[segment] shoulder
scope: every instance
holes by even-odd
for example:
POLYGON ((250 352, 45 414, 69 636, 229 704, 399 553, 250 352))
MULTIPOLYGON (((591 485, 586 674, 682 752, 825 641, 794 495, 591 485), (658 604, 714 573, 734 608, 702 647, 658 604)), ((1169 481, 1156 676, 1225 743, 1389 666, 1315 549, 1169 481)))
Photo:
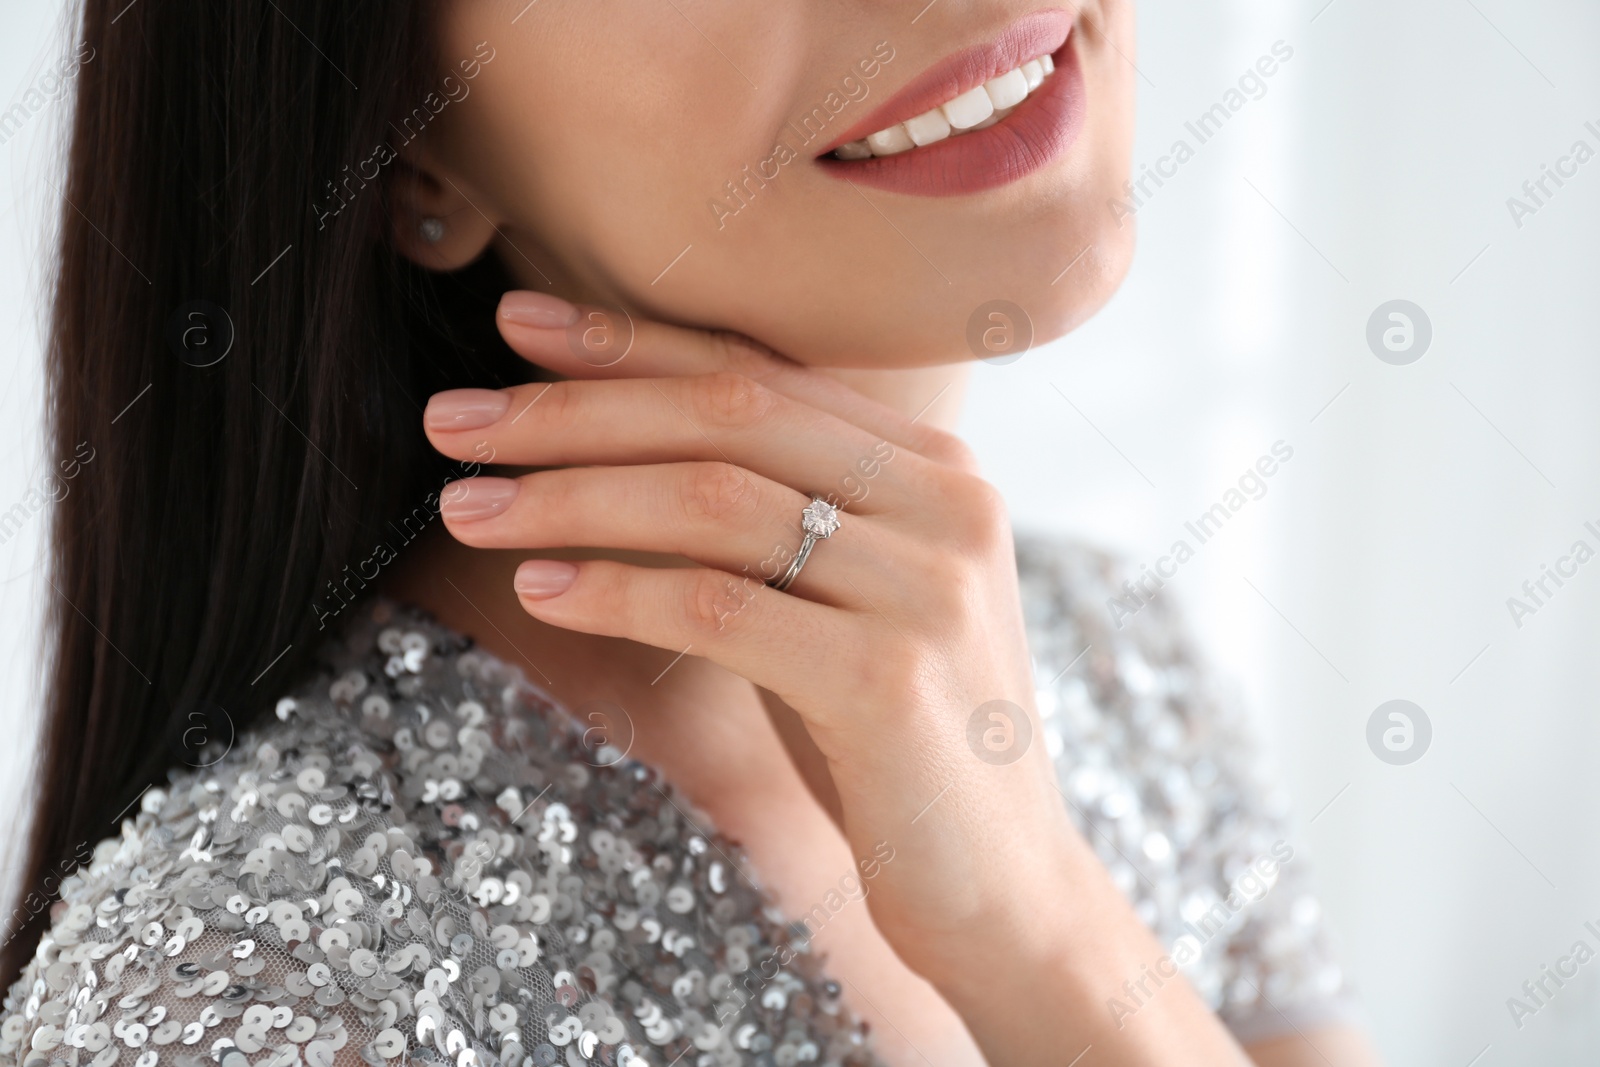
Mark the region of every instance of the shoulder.
MULTIPOLYGON (((1019 581, 1043 715, 1053 732, 1070 745, 1095 747, 1093 765, 1110 759, 1124 778, 1158 764, 1189 763, 1179 769, 1214 798, 1238 788, 1252 792, 1255 805, 1281 809, 1283 794, 1264 782, 1254 722, 1239 699, 1210 672, 1169 589, 1150 588, 1128 612, 1122 610, 1138 591, 1137 572, 1111 552, 1062 539, 1032 536, 1018 538, 1019 581)), ((1099 780, 1106 775, 1081 767, 1089 753, 1079 752, 1073 778, 1099 780)))
POLYGON ((1170 591, 1164 591, 1158 574, 1132 565, 1112 551, 1060 536, 1027 533, 1016 536, 1018 576, 1025 616, 1036 659, 1045 667, 1059 660, 1058 670, 1088 648, 1090 658, 1116 657, 1135 673, 1128 680, 1137 683, 1140 667, 1173 671, 1197 676, 1202 658, 1194 647, 1186 620, 1170 591))
MULTIPOLYGON (((1349 991, 1328 947, 1303 848, 1290 823, 1288 796, 1258 740, 1256 724, 1241 700, 1206 668, 1168 589, 1104 551, 1054 538, 1018 537, 1019 578, 1034 660, 1040 715, 1061 790, 1080 826, 1144 921, 1170 949, 1170 957, 1243 1041, 1284 1030, 1278 1007, 1299 1020, 1347 1015, 1349 991)), ((1135 984, 1112 1003, 1118 1019, 1139 1010, 1149 995, 1135 984)))
MULTIPOLYGON (((34 958, 8 993, 0 1019, 0 1063, 95 1063, 213 1062, 228 1046, 256 1052, 285 1041, 312 1058, 344 1048, 353 1034, 338 1000, 310 985, 321 968, 358 969, 385 937, 357 919, 381 916, 386 880, 397 889, 399 856, 421 852, 395 820, 384 758, 336 719, 273 723, 235 736, 215 764, 174 770, 165 784, 147 789, 123 817, 120 834, 79 851, 82 865, 65 879, 34 958)), ((411 880, 416 892, 429 884, 425 859, 411 880)))
POLYGON ((512 670, 419 616, 380 604, 329 653, 325 670, 282 700, 215 765, 176 772, 63 885, 51 928, 0 1012, 0 1064, 197 1065, 204 1061, 230 1067, 333 1067, 450 1060, 458 1067, 517 1067, 591 1061, 660 1067, 692 1049, 727 1059, 739 1047, 838 1064, 868 1062, 862 1033, 841 1010, 839 995, 753 885, 742 879, 736 847, 698 829, 687 804, 651 771, 577 727, 512 670))
POLYGON ((1160 595, 1165 581, 1148 566, 1136 567, 1120 553, 1090 543, 1056 535, 1026 532, 1015 535, 1019 579, 1025 593, 1050 604, 1058 613, 1074 615, 1093 627, 1120 631, 1130 628, 1143 629, 1179 623, 1169 597, 1160 595))

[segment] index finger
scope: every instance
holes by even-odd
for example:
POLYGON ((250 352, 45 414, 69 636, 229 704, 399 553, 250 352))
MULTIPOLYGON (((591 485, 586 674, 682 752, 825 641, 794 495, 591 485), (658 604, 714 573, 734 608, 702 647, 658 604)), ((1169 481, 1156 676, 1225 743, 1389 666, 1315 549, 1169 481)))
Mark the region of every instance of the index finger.
POLYGON ((942 463, 963 465, 967 454, 948 433, 916 423, 916 414, 910 417, 865 396, 837 380, 785 358, 748 337, 726 331, 698 329, 667 324, 596 305, 574 305, 550 294, 513 290, 503 296, 496 314, 496 323, 505 342, 522 357, 563 377, 585 379, 686 377, 729 371, 744 375, 784 395, 853 424, 889 443, 942 463))

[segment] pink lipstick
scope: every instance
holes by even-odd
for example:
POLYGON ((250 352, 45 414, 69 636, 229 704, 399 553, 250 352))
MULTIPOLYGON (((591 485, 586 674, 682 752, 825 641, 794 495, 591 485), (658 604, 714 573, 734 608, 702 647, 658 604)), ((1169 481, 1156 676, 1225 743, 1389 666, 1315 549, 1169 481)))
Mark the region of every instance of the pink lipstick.
POLYGON ((831 143, 817 162, 829 175, 907 195, 952 196, 973 193, 1008 184, 1053 162, 1068 150, 1081 129, 1085 106, 1082 75, 1071 40, 1074 14, 1055 8, 1031 14, 1012 25, 995 41, 964 50, 929 69, 831 143))

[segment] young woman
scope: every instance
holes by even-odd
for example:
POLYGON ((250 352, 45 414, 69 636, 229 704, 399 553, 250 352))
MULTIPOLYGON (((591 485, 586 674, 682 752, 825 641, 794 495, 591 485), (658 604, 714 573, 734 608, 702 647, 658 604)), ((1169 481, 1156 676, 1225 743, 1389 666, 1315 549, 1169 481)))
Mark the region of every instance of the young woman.
POLYGON ((49 364, 53 443, 63 462, 93 452, 56 512, 49 696, 28 856, 8 939, 0 1064, 500 1064, 1353 1064, 1373 1062, 1353 1029, 1280 798, 1262 782, 1238 716, 1210 698, 1159 598, 1113 620, 1123 578, 1092 552, 1012 538, 1001 502, 951 433, 967 361, 1062 335, 1103 303, 1127 267, 1132 236, 1111 207, 1129 172, 1132 13, 1121 0, 1058 8, 1014 0, 883 3, 608 0, 85 0, 49 364))

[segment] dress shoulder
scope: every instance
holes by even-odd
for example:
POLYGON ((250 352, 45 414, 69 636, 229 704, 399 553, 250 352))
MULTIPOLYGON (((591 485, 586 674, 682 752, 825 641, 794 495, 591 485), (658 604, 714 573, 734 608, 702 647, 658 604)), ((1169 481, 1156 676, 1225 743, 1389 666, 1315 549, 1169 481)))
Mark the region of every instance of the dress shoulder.
POLYGON ((1145 922, 1169 950, 1170 961, 1154 977, 1136 974, 1106 1006, 1119 1023, 1136 1014, 1159 987, 1159 973, 1177 965, 1243 1043, 1293 1033, 1296 1028, 1358 1019, 1355 998, 1330 946, 1303 841, 1291 828, 1287 793, 1272 772, 1243 703, 1209 673, 1170 594, 1138 587, 1138 575, 1109 553, 1068 540, 1026 535, 1017 539, 1019 578, 1035 667, 1038 705, 1058 784, 1075 820, 1145 922))
POLYGON ((868 1038, 809 952, 804 925, 788 926, 751 882, 736 845, 713 834, 661 776, 584 732, 513 670, 417 613, 379 601, 328 650, 318 675, 284 699, 213 764, 173 772, 63 884, 50 929, 0 1010, 0 1066, 299 1067, 418 1064, 482 1067, 778 1063, 872 1064, 868 1038))

